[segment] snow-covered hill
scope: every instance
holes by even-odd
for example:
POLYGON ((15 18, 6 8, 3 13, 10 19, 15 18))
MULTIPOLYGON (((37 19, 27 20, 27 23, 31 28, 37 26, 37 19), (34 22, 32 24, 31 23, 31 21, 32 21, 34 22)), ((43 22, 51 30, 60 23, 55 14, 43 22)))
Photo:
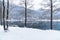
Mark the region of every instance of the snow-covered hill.
POLYGON ((3 27, 4 26, 0 26, 0 40, 60 40, 60 31, 50 30, 42 30, 29 28, 25 28, 13 27, 9 27, 9 31, 8 32, 4 32, 3 27))
MULTIPOLYGON (((27 14, 28 20, 30 20, 35 21, 33 20, 37 21, 35 20, 45 19, 49 19, 49 21, 51 16, 50 7, 50 0, 38 0, 40 1, 34 0, 27 0, 27 14), (28 11, 28 9, 29 9, 29 10, 28 11)), ((20 1, 22 0, 9 0, 9 20, 10 18, 15 20, 19 19, 17 20, 23 20, 23 22, 25 18, 24 14, 25 16, 25 0, 20 1), (18 17, 18 18, 15 17, 19 16, 18 17), (12 1, 13 1, 13 2, 12 3, 12 1)), ((60 4, 59 6, 60 2, 59 0, 53 0, 53 10, 54 8, 53 13, 53 19, 59 19, 60 17, 59 15, 60 11, 59 13, 60 9, 59 11, 60 7, 60 4)), ((1 7, 3 6, 0 6, 0 9, 2 12, 1 7)), ((4 1, 6 2, 7 0, 4 1)), ((1 1, 3 0, 0 0, 1 1)), ((6 3, 5 2, 5 4, 6 4, 6 3)), ((1 4, 0 3, 0 5, 1 5, 1 4)))

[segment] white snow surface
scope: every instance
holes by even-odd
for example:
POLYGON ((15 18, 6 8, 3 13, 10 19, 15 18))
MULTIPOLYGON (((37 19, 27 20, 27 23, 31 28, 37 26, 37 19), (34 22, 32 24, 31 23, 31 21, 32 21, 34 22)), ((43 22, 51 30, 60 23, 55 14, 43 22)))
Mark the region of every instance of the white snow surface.
POLYGON ((13 27, 9 27, 9 31, 8 32, 4 32, 3 28, 4 27, 0 26, 0 40, 60 40, 60 31, 50 30, 42 30, 30 28, 25 28, 13 27))

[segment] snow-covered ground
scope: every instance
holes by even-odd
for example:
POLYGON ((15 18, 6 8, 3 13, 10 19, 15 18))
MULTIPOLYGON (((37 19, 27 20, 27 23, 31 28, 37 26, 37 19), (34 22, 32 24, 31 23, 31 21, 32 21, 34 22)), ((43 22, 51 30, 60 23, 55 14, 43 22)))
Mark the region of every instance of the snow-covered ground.
POLYGON ((3 27, 4 26, 0 26, 0 40, 60 40, 60 31, 50 30, 42 30, 29 28, 25 28, 13 27, 9 27, 9 31, 8 32, 4 32, 3 27))

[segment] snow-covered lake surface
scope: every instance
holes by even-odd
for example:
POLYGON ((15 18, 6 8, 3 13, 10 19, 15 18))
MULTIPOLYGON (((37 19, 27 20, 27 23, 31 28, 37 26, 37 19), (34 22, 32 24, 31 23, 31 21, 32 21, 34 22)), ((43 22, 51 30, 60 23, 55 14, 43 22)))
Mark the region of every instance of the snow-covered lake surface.
POLYGON ((60 31, 50 30, 42 30, 29 28, 25 28, 13 27, 9 27, 9 31, 8 32, 4 32, 3 27, 4 26, 0 26, 0 40, 60 40, 60 31))

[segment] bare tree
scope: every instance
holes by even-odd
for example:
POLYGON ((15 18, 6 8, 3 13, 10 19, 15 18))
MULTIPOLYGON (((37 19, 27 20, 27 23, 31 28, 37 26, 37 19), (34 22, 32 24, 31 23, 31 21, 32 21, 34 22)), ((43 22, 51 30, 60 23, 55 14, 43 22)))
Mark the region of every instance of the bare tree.
POLYGON ((52 28, 52 24, 53 12, 53 5, 52 0, 50 0, 51 4, 51 30, 52 28))

